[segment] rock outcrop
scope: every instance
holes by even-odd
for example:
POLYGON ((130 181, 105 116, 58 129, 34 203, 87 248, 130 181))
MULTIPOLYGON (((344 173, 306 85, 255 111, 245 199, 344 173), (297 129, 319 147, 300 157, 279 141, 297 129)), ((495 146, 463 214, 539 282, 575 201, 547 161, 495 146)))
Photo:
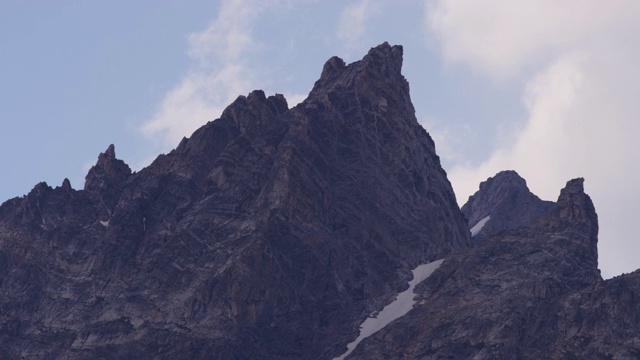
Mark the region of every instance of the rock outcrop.
POLYGON ((418 286, 419 304, 412 311, 361 343, 349 359, 585 359, 636 359, 640 353, 640 309, 637 305, 640 300, 639 273, 635 273, 603 281, 597 268, 597 216, 590 198, 583 192, 583 179, 570 180, 562 191, 554 208, 528 226, 502 232, 486 239, 475 247, 454 252, 431 277, 418 286))
POLYGON ((555 204, 542 201, 528 191, 525 181, 514 172, 503 172, 486 181, 460 211, 429 134, 416 121, 407 82, 401 73, 403 48, 385 43, 370 50, 363 60, 348 64, 335 56, 328 60, 307 99, 290 110, 283 95, 266 96, 260 89, 237 98, 220 116, 181 141, 177 148, 135 173, 108 147, 86 177, 84 189, 75 191, 67 179, 57 188, 40 182, 26 196, 9 200, 0 206, 0 359, 335 359, 503 359, 638 359, 640 355, 640 271, 604 281, 597 268, 598 217, 580 178, 569 181, 555 204), (380 321, 371 336, 359 336, 359 326, 370 317, 380 321), (468 224, 476 231, 473 245, 468 224))
POLYGON ((85 192, 92 194, 100 205, 99 210, 102 218, 105 218, 104 222, 108 222, 111 217, 113 209, 128 179, 132 172, 129 166, 123 161, 116 158, 114 145, 112 143, 105 152, 100 154, 96 165, 90 168, 85 180, 84 188, 85 192))
POLYGON ((134 174, 116 155, 111 145, 87 175, 84 190, 74 191, 68 184, 54 189, 41 183, 26 197, 11 200, 0 206, 0 357, 4 358, 275 359, 328 359, 340 349, 341 340, 357 332, 357 325, 372 312, 380 310, 406 283, 414 266, 446 256, 453 250, 470 244, 468 228, 427 132, 416 121, 407 82, 401 74, 402 47, 384 44, 372 49, 362 60, 348 65, 338 58, 329 59, 307 100, 290 110, 283 95, 267 96, 260 90, 241 96, 226 109, 220 118, 205 125, 168 154, 159 156, 150 166, 134 174))
POLYGON ((501 172, 481 183, 477 192, 471 196, 461 209, 468 221, 472 234, 472 242, 477 243, 489 236, 496 234, 501 231, 511 229, 530 224, 539 217, 547 213, 554 207, 554 203, 550 201, 543 201, 528 190, 525 180, 513 170, 501 172))

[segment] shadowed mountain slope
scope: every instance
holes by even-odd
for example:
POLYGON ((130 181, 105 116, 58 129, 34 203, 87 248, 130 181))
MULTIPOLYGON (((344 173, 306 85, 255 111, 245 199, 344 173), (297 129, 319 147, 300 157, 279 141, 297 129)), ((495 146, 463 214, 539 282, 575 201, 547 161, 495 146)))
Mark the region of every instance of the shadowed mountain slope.
POLYGON ((418 286, 418 305, 410 312, 361 343, 349 359, 637 359, 640 355, 640 276, 638 271, 603 282, 597 267, 597 216, 590 198, 583 192, 583 179, 574 179, 567 183, 553 209, 529 225, 490 236, 475 247, 454 251, 433 274, 418 286))
POLYGON ((260 90, 241 96, 226 109, 220 118, 205 125, 168 154, 159 156, 150 166, 134 174, 116 155, 111 145, 88 173, 83 191, 72 190, 68 182, 55 189, 40 183, 26 196, 5 202, 0 210, 0 357, 10 358, 271 359, 326 359, 339 350, 340 343, 368 314, 381 309, 406 283, 414 266, 446 256, 451 250, 469 245, 469 231, 427 132, 417 123, 409 95, 409 87, 401 72, 403 49, 386 43, 372 49, 362 60, 348 65, 335 56, 328 61, 307 100, 290 110, 283 95, 267 96, 260 90))

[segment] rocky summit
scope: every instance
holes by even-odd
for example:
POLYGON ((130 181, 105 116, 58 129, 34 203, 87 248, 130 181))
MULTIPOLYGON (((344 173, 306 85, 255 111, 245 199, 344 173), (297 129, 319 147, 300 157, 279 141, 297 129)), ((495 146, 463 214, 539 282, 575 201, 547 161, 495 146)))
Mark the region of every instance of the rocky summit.
POLYGON ((512 229, 529 224, 553 208, 553 202, 542 200, 530 192, 526 184, 526 180, 521 177, 513 170, 503 171, 481 183, 477 192, 469 198, 466 204, 460 208, 468 220, 473 242, 476 243, 503 230, 512 229))
POLYGON ((409 279, 414 266, 443 257, 454 249, 470 245, 468 228, 429 135, 416 121, 407 82, 401 73, 403 48, 384 44, 372 49, 362 60, 348 65, 336 57, 329 59, 308 98, 291 110, 282 94, 268 97, 260 90, 241 96, 225 109, 220 118, 205 125, 168 154, 159 156, 150 166, 134 174, 110 145, 87 175, 84 190, 38 184, 27 196, 6 201, 0 209, 0 358, 278 359, 326 359, 339 352, 344 341, 356 333, 359 322, 391 300, 409 279))
POLYGON ((640 359, 640 271, 603 281, 597 268, 597 216, 590 198, 583 192, 583 179, 574 179, 567 183, 553 209, 529 225, 490 236, 474 248, 460 249, 451 253, 439 268, 417 288, 418 303, 409 313, 362 342, 349 359, 640 359))
POLYGON ((11 199, 0 206, 0 359, 444 359, 637 358, 640 354, 640 274, 635 273, 604 281, 597 270, 597 214, 579 179, 568 182, 555 203, 543 202, 528 191, 526 184, 514 171, 499 174, 485 182, 461 211, 428 133, 418 124, 402 69, 403 48, 385 43, 370 50, 361 60, 348 65, 337 56, 328 60, 307 99, 291 109, 282 95, 267 96, 260 89, 239 97, 217 119, 206 124, 140 172, 132 172, 110 145, 88 172, 83 190, 74 190, 67 179, 57 188, 40 182, 24 197, 11 199))

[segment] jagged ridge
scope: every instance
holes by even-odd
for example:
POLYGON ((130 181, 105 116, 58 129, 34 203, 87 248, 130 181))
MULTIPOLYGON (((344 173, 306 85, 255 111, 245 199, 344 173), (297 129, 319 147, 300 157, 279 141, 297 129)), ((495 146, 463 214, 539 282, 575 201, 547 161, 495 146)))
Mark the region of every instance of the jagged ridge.
POLYGON ((170 153, 158 157, 150 166, 134 174, 116 155, 111 145, 88 174, 84 190, 76 191, 67 186, 53 189, 42 183, 24 198, 11 200, 0 207, 0 257, 9 275, 2 285, 1 305, 5 312, 0 320, 0 354, 5 357, 66 358, 258 358, 326 358, 339 350, 339 341, 370 313, 381 309, 402 285, 415 265, 442 257, 451 250, 469 244, 469 234, 429 135, 417 124, 407 82, 401 74, 402 47, 384 44, 372 49, 362 60, 348 65, 338 58, 329 59, 307 100, 292 110, 281 95, 266 97, 262 90, 237 98, 218 119, 203 126, 170 153))
POLYGON ((501 232, 484 240, 474 248, 455 251, 432 276, 416 288, 421 294, 420 305, 407 315, 363 342, 350 359, 439 359, 444 358, 591 359, 612 358, 631 359, 640 355, 638 344, 640 311, 632 303, 639 300, 640 276, 639 272, 603 282, 597 267, 597 216, 591 199, 584 192, 582 178, 567 182, 552 210, 527 226, 501 232))

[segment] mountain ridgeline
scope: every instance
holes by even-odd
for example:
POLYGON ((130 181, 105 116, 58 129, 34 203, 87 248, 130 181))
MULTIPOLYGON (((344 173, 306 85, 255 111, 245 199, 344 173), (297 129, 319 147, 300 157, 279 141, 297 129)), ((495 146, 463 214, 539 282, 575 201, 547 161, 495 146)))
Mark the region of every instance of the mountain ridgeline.
POLYGON ((597 216, 580 178, 569 181, 555 204, 538 199, 515 172, 503 172, 484 182, 461 211, 428 133, 417 122, 407 83, 401 72, 403 48, 385 43, 370 50, 363 59, 347 65, 338 56, 328 60, 307 99, 291 109, 282 95, 267 96, 259 89, 236 99, 220 116, 181 141, 177 148, 138 172, 132 172, 110 145, 88 172, 83 190, 74 190, 67 179, 55 189, 42 182, 24 197, 11 199, 0 206, 0 359, 335 359, 430 359, 453 358, 498 359, 623 359, 640 357, 640 272, 603 281, 597 268, 597 216), (409 287, 413 268, 442 259, 441 265, 413 288, 416 302, 411 310, 362 340, 347 354, 347 345, 358 338, 361 326, 409 287))

